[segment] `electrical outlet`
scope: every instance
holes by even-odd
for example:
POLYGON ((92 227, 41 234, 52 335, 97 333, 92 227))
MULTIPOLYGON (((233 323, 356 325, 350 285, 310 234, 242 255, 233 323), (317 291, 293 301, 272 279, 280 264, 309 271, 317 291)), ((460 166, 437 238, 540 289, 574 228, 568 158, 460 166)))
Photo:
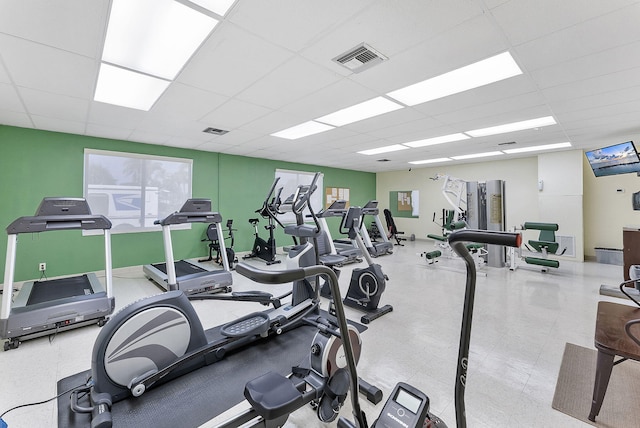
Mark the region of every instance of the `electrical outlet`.
POLYGON ((40 264, 39 262, 39 271, 46 271, 46 264, 45 262, 41 262, 40 264))

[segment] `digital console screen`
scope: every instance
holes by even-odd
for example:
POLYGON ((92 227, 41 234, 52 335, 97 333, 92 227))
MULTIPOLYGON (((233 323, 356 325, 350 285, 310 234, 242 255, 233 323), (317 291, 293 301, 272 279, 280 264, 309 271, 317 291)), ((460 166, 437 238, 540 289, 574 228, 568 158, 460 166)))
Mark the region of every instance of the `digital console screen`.
POLYGON ((396 402, 416 415, 420 407, 421 401, 420 399, 407 391, 403 389, 398 389, 395 399, 396 402))

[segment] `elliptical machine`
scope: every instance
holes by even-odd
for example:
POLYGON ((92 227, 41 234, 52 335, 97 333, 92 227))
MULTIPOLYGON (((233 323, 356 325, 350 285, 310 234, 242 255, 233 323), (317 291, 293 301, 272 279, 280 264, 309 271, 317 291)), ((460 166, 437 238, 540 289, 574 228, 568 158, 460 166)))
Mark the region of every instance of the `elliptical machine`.
POLYGON ((269 237, 266 241, 259 236, 258 225, 259 219, 255 218, 249 219, 249 223, 254 227, 254 232, 255 238, 251 253, 243 256, 243 259, 255 258, 259 258, 265 261, 267 265, 275 264, 282 262, 276 258, 276 243, 274 235, 276 224, 283 228, 283 224, 277 219, 278 207, 280 204, 280 197, 281 187, 276 191, 276 186, 280 178, 278 176, 274 181, 261 208, 255 211, 268 221, 268 225, 264 227, 269 231, 269 237))

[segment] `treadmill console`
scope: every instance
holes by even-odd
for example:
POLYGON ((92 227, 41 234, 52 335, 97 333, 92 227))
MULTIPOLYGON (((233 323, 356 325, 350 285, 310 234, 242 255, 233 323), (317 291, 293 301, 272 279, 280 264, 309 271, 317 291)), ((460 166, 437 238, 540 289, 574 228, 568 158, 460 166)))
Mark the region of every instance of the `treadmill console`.
POLYGON ((41 217, 46 216, 65 215, 63 216, 74 215, 92 215, 91 211, 86 199, 82 198, 54 197, 44 197, 37 210, 35 215, 41 217))
POLYGON ((211 212, 211 200, 202 198, 193 198, 189 199, 184 203, 179 212, 183 213, 187 212, 191 213, 192 212, 211 212))

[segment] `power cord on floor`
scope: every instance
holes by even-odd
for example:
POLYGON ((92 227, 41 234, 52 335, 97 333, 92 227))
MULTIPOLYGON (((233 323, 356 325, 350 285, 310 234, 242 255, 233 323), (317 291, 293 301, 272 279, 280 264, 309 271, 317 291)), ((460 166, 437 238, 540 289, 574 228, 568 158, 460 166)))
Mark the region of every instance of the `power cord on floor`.
POLYGON ((2 418, 8 413, 14 410, 25 407, 37 405, 44 404, 51 401, 56 399, 62 396, 70 393, 76 390, 83 389, 87 388, 87 383, 82 385, 76 386, 53 397, 49 399, 43 401, 19 405, 7 410, 0 415, 0 428, 7 428, 8 426, 6 422, 2 418))

